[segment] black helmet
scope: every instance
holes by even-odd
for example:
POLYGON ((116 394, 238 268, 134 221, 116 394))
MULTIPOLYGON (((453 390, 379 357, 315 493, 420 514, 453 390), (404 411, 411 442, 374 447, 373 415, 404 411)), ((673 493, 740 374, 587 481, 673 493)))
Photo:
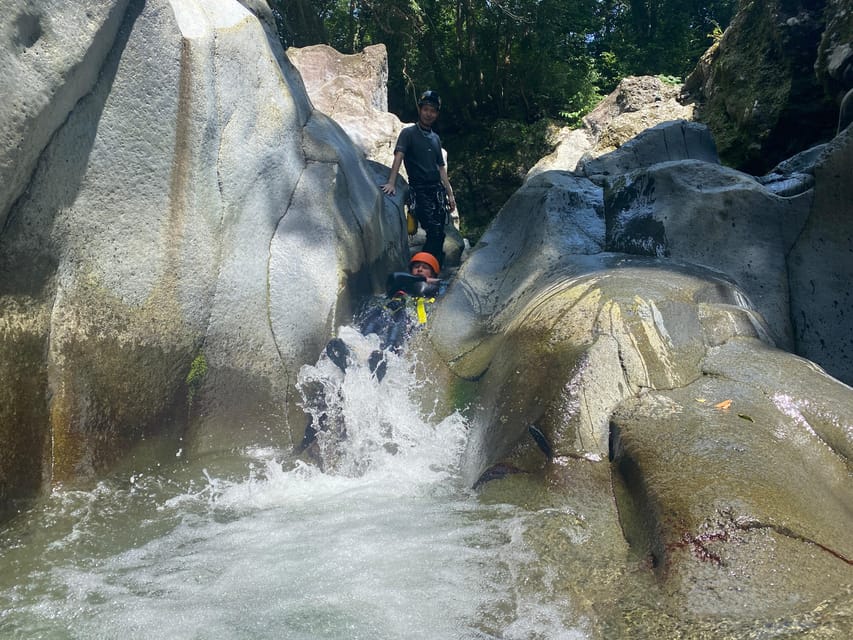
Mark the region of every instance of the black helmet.
POLYGON ((439 111, 441 107, 441 100, 437 92, 430 90, 426 90, 421 96, 417 103, 419 108, 425 104, 429 104, 433 106, 439 111))

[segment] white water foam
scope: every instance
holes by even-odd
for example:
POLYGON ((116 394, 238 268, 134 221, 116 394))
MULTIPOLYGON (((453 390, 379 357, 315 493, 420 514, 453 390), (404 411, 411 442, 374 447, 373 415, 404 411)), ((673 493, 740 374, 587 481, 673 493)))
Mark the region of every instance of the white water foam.
POLYGON ((17 572, 0 580, 0 636, 7 638, 158 638, 197 640, 219 638, 355 639, 480 638, 578 638, 581 634, 563 619, 571 611, 560 603, 546 603, 548 585, 522 593, 517 583, 535 557, 524 545, 524 517, 514 506, 482 506, 460 480, 459 465, 464 451, 467 425, 462 415, 423 416, 416 400, 418 385, 412 363, 391 354, 385 378, 379 383, 363 362, 375 343, 343 330, 355 356, 345 375, 325 358, 300 373, 300 382, 321 380, 334 400, 346 433, 326 436, 320 464, 296 461, 271 448, 245 451, 244 473, 225 475, 185 464, 173 472, 135 474, 127 481, 103 482, 91 492, 59 492, 16 534, 6 533, 0 563, 17 572))

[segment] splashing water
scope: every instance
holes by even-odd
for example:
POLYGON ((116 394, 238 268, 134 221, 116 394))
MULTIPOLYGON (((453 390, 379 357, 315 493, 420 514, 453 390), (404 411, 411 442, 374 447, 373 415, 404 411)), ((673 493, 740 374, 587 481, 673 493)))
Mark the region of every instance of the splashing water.
POLYGON ((299 373, 297 385, 303 396, 303 407, 313 416, 314 424, 324 424, 324 429, 317 434, 317 452, 321 468, 334 474, 353 477, 369 472, 392 475, 397 482, 422 484, 425 478, 432 476, 435 482, 456 474, 464 448, 466 424, 457 412, 432 425, 429 420, 435 416, 422 417, 415 408, 417 404, 414 397, 420 385, 431 383, 415 381, 409 362, 391 352, 385 352, 386 373, 380 382, 367 364, 370 355, 380 347, 375 333, 366 337, 350 327, 342 327, 339 335, 350 349, 349 364, 344 374, 329 358, 322 357, 316 366, 303 366, 299 373))
POLYGON ((524 544, 525 518, 515 507, 479 504, 459 478, 467 426, 461 414, 424 416, 416 400, 418 387, 411 361, 389 354, 387 374, 379 383, 362 358, 377 345, 347 328, 342 334, 353 349, 353 361, 344 374, 325 358, 300 372, 300 386, 323 390, 325 406, 346 429, 318 434, 319 464, 289 459, 276 449, 252 449, 235 459, 189 463, 180 461, 105 480, 89 491, 58 490, 0 532, 0 638, 238 639, 243 638, 341 639, 448 638, 577 638, 585 636, 565 620, 571 607, 548 600, 548 583, 521 595, 514 584, 536 558, 524 544), (210 471, 215 465, 238 472, 210 471))

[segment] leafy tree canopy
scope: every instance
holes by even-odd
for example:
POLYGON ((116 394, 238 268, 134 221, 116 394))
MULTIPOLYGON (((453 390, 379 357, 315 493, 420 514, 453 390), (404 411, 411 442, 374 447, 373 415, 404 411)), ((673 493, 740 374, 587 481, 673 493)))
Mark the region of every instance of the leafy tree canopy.
POLYGON ((566 119, 585 110, 627 75, 662 74, 680 77, 686 74, 715 36, 730 21, 738 0, 272 0, 285 46, 302 46, 325 43, 344 53, 354 53, 371 44, 384 43, 389 51, 389 103, 392 111, 411 117, 416 94, 429 87, 440 90, 454 118, 453 126, 466 127, 474 119, 509 118, 532 122, 544 116, 566 119))

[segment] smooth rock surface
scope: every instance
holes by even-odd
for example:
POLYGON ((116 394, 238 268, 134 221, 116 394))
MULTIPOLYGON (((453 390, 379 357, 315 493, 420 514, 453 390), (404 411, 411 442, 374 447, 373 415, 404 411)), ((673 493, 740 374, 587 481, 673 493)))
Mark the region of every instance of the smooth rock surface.
MULTIPOLYGON (((17 177, 23 196, 0 211, 6 223, 0 236, 0 308, 3 327, 0 370, 20 372, 6 400, 0 438, 4 454, 3 499, 23 498, 47 483, 90 477, 106 469, 138 440, 156 433, 185 439, 176 447, 196 453, 263 441, 283 443, 300 439, 304 425, 291 388, 299 365, 315 359, 326 338, 351 314, 351 296, 381 290, 386 273, 402 266, 408 253, 400 204, 379 194, 376 172, 336 123, 312 108, 298 72, 286 59, 260 5, 251 11, 237 1, 154 0, 130 5, 103 3, 91 9, 91 25, 76 31, 60 70, 47 73, 21 49, 19 73, 48 78, 39 85, 15 84, 5 98, 20 104, 35 87, 43 96, 56 93, 49 143, 42 136, 45 116, 27 112, 4 137, 2 152, 18 166, 36 162, 34 173, 17 177), (54 113, 64 100, 70 104, 63 115, 54 113), (64 98, 73 89, 81 99, 64 98), (113 20, 114 38, 106 37, 113 20)), ((50 15, 50 24, 73 26, 80 16, 77 6, 42 3, 24 10, 12 1, 3 10, 50 15)), ((44 41, 61 49, 65 41, 44 20, 44 41)))
POLYGON ((789 287, 786 258, 808 216, 812 196, 810 192, 791 198, 780 197, 768 191, 749 176, 716 164, 691 160, 657 164, 645 169, 623 175, 609 183, 605 193, 607 228, 607 249, 614 251, 671 258, 705 266, 727 274, 737 283, 768 322, 781 346, 792 350, 794 343, 790 315, 789 287))

